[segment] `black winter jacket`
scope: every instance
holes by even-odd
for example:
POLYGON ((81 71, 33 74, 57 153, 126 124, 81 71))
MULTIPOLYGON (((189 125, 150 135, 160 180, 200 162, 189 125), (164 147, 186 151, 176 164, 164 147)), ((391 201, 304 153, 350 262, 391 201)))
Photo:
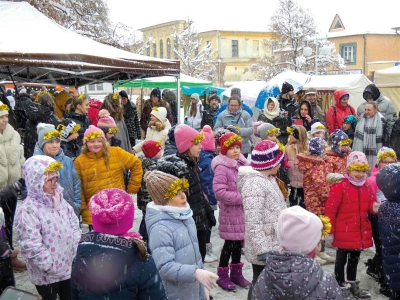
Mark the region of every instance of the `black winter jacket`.
POLYGON ((140 129, 139 118, 137 112, 136 106, 128 100, 127 104, 125 105, 124 106, 124 114, 123 112, 124 117, 124 121, 127 127, 129 139, 130 139, 132 147, 135 146, 135 143, 132 144, 136 139, 140 139, 141 137, 141 133, 140 129))
POLYGON ((81 152, 81 149, 83 145, 83 141, 84 133, 92 123, 87 115, 82 115, 75 112, 68 112, 67 114, 67 118, 70 119, 75 122, 75 123, 80 125, 80 128, 78 132, 79 135, 77 139, 76 138, 76 143, 78 147, 78 156, 81 152))

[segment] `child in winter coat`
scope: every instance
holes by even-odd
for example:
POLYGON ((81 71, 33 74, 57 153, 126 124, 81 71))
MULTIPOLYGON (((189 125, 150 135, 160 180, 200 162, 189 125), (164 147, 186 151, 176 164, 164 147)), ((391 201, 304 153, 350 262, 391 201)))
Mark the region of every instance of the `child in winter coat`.
POLYGON ((363 299, 368 299, 372 296, 367 292, 360 289, 359 284, 360 282, 356 280, 358 262, 360 257, 361 251, 372 246, 372 235, 370 222, 368 218, 368 212, 372 213, 376 213, 379 206, 376 201, 376 197, 370 185, 366 180, 367 174, 369 167, 366 157, 362 152, 355 151, 350 153, 347 159, 347 166, 348 172, 340 182, 333 185, 330 190, 329 197, 326 204, 325 213, 331 220, 332 228, 329 238, 333 240, 332 246, 338 248, 336 252, 335 275, 336 279, 342 290, 343 296, 351 294, 356 297, 363 299), (345 281, 345 266, 347 263, 347 276, 345 281))
MULTIPOLYGON (((344 120, 342 126, 342 130, 345 134, 346 133, 349 138, 349 139, 354 140, 354 135, 357 123, 357 120, 355 116, 351 115, 348 115, 344 120)), ((353 144, 352 141, 349 147, 352 148, 352 144, 353 144)))
POLYGON ((245 256, 248 262, 252 263, 253 274, 252 285, 249 290, 248 299, 252 299, 252 288, 264 268, 266 256, 268 251, 281 249, 278 242, 275 229, 278 218, 280 212, 286 208, 285 197, 282 191, 286 192, 285 187, 280 186, 276 178, 276 174, 284 158, 284 154, 276 143, 266 140, 256 144, 251 155, 251 166, 243 166, 239 168, 237 186, 243 200, 243 206, 245 218, 245 241, 246 245, 245 256))
POLYGON ((148 255, 146 248, 139 234, 129 230, 133 227, 134 217, 134 203, 131 195, 120 189, 110 188, 101 191, 94 195, 89 202, 89 206, 92 216, 94 231, 82 235, 72 267, 71 280, 71 299, 150 299, 163 300, 167 299, 162 282, 159 278, 159 274, 152 256, 148 255))
POLYGON ((206 241, 207 229, 216 225, 216 221, 214 215, 214 211, 211 207, 204 194, 200 179, 200 171, 198 165, 199 158, 202 147, 201 142, 205 136, 189 126, 184 124, 181 124, 176 127, 174 134, 178 153, 175 155, 163 156, 157 163, 158 170, 175 176, 179 178, 184 178, 188 180, 190 187, 186 192, 188 202, 193 212, 193 218, 195 222, 197 230, 197 237, 201 256, 203 261, 206 254, 206 241))
MULTIPOLYGON (((214 172, 211 167, 211 163, 213 159, 216 155, 215 150, 216 150, 213 132, 209 125, 205 125, 201 132, 205 137, 201 143, 202 147, 199 158, 199 164, 201 184, 205 195, 211 207, 214 211, 217 210, 217 200, 214 193, 213 188, 213 184, 214 172)), ((204 261, 206 263, 213 262, 219 259, 213 253, 211 239, 211 227, 207 229, 206 240, 206 255, 204 261)))
MULTIPOLYGON (((304 175, 303 179, 304 197, 305 205, 307 210, 317 215, 323 215, 327 198, 328 198, 330 186, 326 180, 326 168, 324 159, 325 149, 324 140, 319 137, 311 138, 309 145, 309 153, 298 154, 297 158, 299 161, 298 168, 304 175)), ((320 264, 332 263, 336 260, 334 258, 325 253, 325 242, 323 242, 320 253, 316 257, 316 261, 320 264)))
MULTIPOLYGON (((326 171, 328 178, 329 183, 332 184, 338 180, 334 180, 331 173, 342 174, 347 173, 347 165, 346 167, 348 153, 349 154, 351 151, 350 145, 353 141, 348 137, 346 133, 339 129, 336 129, 331 135, 332 144, 331 149, 326 152, 325 163, 326 161, 326 171)), ((336 178, 340 181, 341 176, 336 178)))
POLYGON ((199 299, 203 300, 208 299, 208 294, 209 290, 216 286, 215 280, 218 278, 214 273, 204 270, 202 259, 199 250, 199 243, 197 239, 196 227, 195 222, 192 217, 193 212, 187 201, 185 192, 189 189, 189 183, 187 179, 183 178, 180 179, 172 175, 158 171, 150 171, 145 174, 145 179, 147 187, 153 201, 147 205, 146 224, 149 235, 149 245, 156 264, 165 287, 168 299, 199 299))
MULTIPOLYGON (((375 249, 375 254, 373 258, 368 260, 366 264, 367 268, 366 273, 372 277, 380 283, 380 292, 385 295, 389 297, 391 292, 389 287, 384 283, 384 275, 382 267, 382 247, 381 240, 379 236, 378 215, 370 214, 370 218, 372 229, 372 235, 374 243, 375 249)), ((378 202, 382 203, 387 200, 384 195, 382 191, 378 188, 376 179, 379 172, 386 166, 397 162, 397 158, 396 154, 393 149, 386 147, 382 147, 379 151, 377 157, 377 163, 375 163, 371 172, 371 176, 367 178, 367 181, 370 185, 373 191, 376 196, 378 202)))
POLYGON ((282 211, 279 216, 276 229, 279 244, 283 249, 283 251, 269 251, 266 258, 266 265, 253 289, 253 300, 276 299, 343 299, 340 288, 334 277, 329 273, 323 270, 321 266, 313 259, 319 251, 321 247, 321 241, 330 229, 330 224, 327 218, 320 218, 304 209, 299 206, 293 206, 282 211))
POLYGON ((38 141, 35 147, 34 155, 46 155, 63 164, 63 168, 59 170, 60 176, 60 184, 63 189, 63 197, 72 208, 79 219, 81 204, 81 187, 80 189, 81 182, 78 176, 72 160, 70 157, 66 156, 61 148, 60 139, 63 134, 59 130, 64 130, 63 126, 57 125, 58 131, 52 124, 39 123, 37 127, 38 141))
POLYGON ((385 283, 392 289, 392 294, 390 300, 396 300, 400 299, 400 266, 399 262, 400 244, 400 171, 400 164, 391 164, 385 167, 377 174, 376 179, 377 186, 382 192, 387 201, 381 202, 378 215, 379 221, 379 233, 382 246, 383 270, 383 274, 390 274, 389 276, 385 276, 384 279, 385 283))
POLYGON ((48 156, 37 155, 28 159, 23 166, 23 171, 27 188, 27 197, 17 210, 15 225, 18 234, 21 247, 21 253, 25 257, 30 279, 43 299, 56 299, 57 295, 62 299, 70 299, 70 282, 72 261, 75 256, 78 243, 81 236, 79 221, 72 207, 67 203, 63 197, 59 171, 62 167, 61 163, 48 156))
POLYGON ((148 236, 145 223, 146 208, 148 203, 152 201, 146 186, 146 182, 144 180, 144 174, 148 171, 157 170, 157 163, 158 159, 162 157, 163 153, 161 141, 145 140, 142 146, 142 150, 144 154, 144 158, 142 158, 142 162, 143 176, 140 189, 137 194, 137 202, 138 208, 142 211, 143 215, 139 228, 139 232, 143 238, 144 242, 147 243, 148 241, 148 236))
POLYGON ((327 130, 325 126, 320 122, 315 122, 315 123, 311 125, 311 130, 309 131, 310 137, 310 139, 314 137, 319 137, 323 139, 324 141, 325 148, 327 151, 329 147, 327 142, 326 141, 326 134, 327 130))
POLYGON ((245 222, 242 197, 237 188, 238 167, 249 165, 246 158, 241 154, 242 142, 242 138, 234 133, 226 133, 219 138, 220 150, 220 155, 214 158, 211 165, 214 172, 213 187, 214 192, 219 202, 220 212, 219 210, 220 237, 225 241, 221 252, 219 265, 217 271, 219 278, 216 283, 224 290, 236 290, 236 284, 244 288, 252 284, 244 278, 242 274, 243 263, 241 261, 241 249, 244 238, 245 230, 245 222), (230 277, 228 276, 230 268, 230 277), (229 266, 230 259, 232 260, 229 266))
POLYGON ((289 200, 290 206, 298 205, 305 208, 304 198, 303 179, 303 173, 299 171, 298 165, 299 163, 297 156, 299 154, 308 152, 308 146, 307 131, 303 126, 299 125, 292 125, 288 131, 289 133, 289 137, 288 142, 285 147, 285 156, 287 160, 288 167, 288 175, 290 182, 290 191, 289 200))
POLYGON ((98 118, 97 127, 103 131, 105 135, 107 142, 111 145, 109 146, 121 147, 121 140, 117 139, 115 135, 119 130, 114 120, 106 109, 102 109, 99 111, 98 118))

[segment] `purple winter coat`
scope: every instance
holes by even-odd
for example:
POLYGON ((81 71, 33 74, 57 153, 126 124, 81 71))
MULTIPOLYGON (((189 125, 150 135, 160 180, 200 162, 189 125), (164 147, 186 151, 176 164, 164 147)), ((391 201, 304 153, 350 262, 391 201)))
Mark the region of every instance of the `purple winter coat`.
POLYGON ((236 160, 229 158, 225 155, 217 155, 212 161, 211 166, 214 172, 213 185, 213 190, 218 201, 220 210, 219 215, 219 223, 220 237, 225 240, 244 240, 245 228, 245 223, 244 212, 242 204, 242 198, 237 188, 238 167, 250 165, 249 164, 245 157, 241 154, 238 160, 236 160))

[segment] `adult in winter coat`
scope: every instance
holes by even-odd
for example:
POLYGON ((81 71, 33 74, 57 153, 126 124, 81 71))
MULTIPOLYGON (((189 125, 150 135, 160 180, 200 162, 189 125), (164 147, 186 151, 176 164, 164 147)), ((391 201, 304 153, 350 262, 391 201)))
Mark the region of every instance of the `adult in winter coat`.
POLYGON ((98 115, 99 111, 102 104, 102 103, 100 100, 93 98, 89 100, 89 107, 87 115, 90 120, 92 125, 97 126, 98 118, 99 120, 98 115))
POLYGON ((311 104, 314 114, 320 121, 323 125, 326 125, 326 115, 325 113, 320 106, 317 99, 317 90, 314 88, 308 88, 305 93, 305 100, 309 101, 311 104))
POLYGON ((292 97, 294 96, 294 90, 293 86, 289 83, 285 81, 282 85, 281 89, 281 93, 276 96, 276 98, 279 104, 280 109, 284 111, 284 115, 288 118, 289 122, 289 126, 292 125, 292 118, 297 115, 299 109, 299 105, 296 99, 292 97))
POLYGON ((35 285, 38 292, 44 299, 56 299, 58 294, 62 300, 70 298, 70 282, 72 262, 75 256, 78 243, 81 236, 79 221, 72 208, 65 200, 62 195, 63 190, 59 183, 59 170, 63 166, 50 157, 37 155, 30 158, 25 162, 23 169, 27 190, 27 197, 18 209, 16 215, 15 227, 17 231, 22 254, 26 260, 30 281, 35 285))
POLYGON ((152 171, 145 174, 145 179, 148 190, 153 201, 148 204, 146 216, 146 224, 149 235, 149 247, 151 250, 165 288, 168 299, 196 299, 203 300, 207 299, 208 292, 212 287, 216 286, 215 281, 218 277, 211 272, 204 270, 202 259, 199 250, 199 244, 197 239, 196 226, 192 217, 193 212, 187 201, 185 192, 189 187, 188 179, 180 178, 158 171, 152 171))
POLYGON ((90 198, 104 188, 118 188, 136 194, 140 188, 142 176, 142 166, 140 160, 135 156, 119 147, 110 147, 104 136, 104 131, 92 125, 85 131, 84 142, 84 146, 82 149, 82 154, 77 157, 74 162, 75 167, 81 182, 82 205, 81 210, 82 220, 84 224, 92 225, 92 221, 88 205, 90 198), (124 179, 124 170, 130 170, 130 179, 126 189, 124 179))
POLYGON ((272 124, 275 127, 279 129, 280 133, 278 139, 284 146, 288 141, 288 134, 286 129, 289 125, 289 121, 288 117, 284 113, 284 111, 280 109, 278 100, 274 97, 269 97, 265 102, 264 107, 257 120, 263 122, 272 124))
POLYGON ((307 100, 303 100, 300 104, 300 108, 297 115, 293 116, 292 120, 292 124, 299 125, 301 125, 305 127, 307 131, 310 131, 313 124, 320 121, 315 115, 314 117, 314 115, 311 103, 307 100))
POLYGON ((386 128, 388 137, 390 137, 394 124, 398 117, 396 108, 390 99, 383 95, 380 91, 375 84, 371 84, 364 88, 363 97, 366 102, 360 104, 357 109, 357 116, 360 117, 365 113, 365 105, 369 102, 375 101, 378 105, 378 110, 383 116, 386 120, 386 128))
POLYGON ((206 125, 209 125, 212 129, 214 126, 214 118, 219 108, 220 99, 216 94, 212 95, 208 98, 209 104, 209 106, 207 110, 203 110, 202 116, 201 123, 200 127, 202 128, 206 125))
MULTIPOLYGON (((231 91, 231 97, 234 96, 239 99, 242 109, 248 113, 251 117, 253 116, 253 112, 250 107, 243 102, 241 98, 241 89, 239 88, 232 88, 231 91)), ((214 124, 217 120, 217 117, 223 112, 227 109, 228 105, 226 103, 219 108, 214 117, 214 124)))
POLYGON ((190 103, 187 109, 185 119, 186 124, 195 129, 199 131, 201 128, 201 121, 203 113, 203 106, 199 97, 199 94, 195 93, 193 93, 190 98, 190 103))
POLYGON ((30 158, 33 154, 35 145, 37 141, 37 132, 36 127, 40 122, 45 123, 52 124, 57 127, 59 120, 55 114, 54 109, 55 105, 52 95, 46 91, 42 91, 36 96, 37 102, 31 102, 25 106, 25 111, 27 118, 25 127, 24 150, 24 154, 25 158, 30 158))
POLYGON ((218 115, 217 120, 214 126, 214 130, 221 128, 225 128, 231 125, 236 127, 238 131, 238 135, 242 136, 243 142, 242 152, 246 158, 251 151, 250 138, 253 133, 252 123, 252 119, 250 115, 246 111, 242 109, 240 99, 235 95, 229 98, 228 103, 226 110, 222 112, 218 115))
POLYGON ((389 146, 396 152, 397 157, 400 157, 400 119, 397 119, 393 127, 392 132, 390 136, 389 146))
POLYGON ((357 116, 356 115, 354 108, 348 104, 349 99, 349 95, 347 91, 343 90, 336 90, 334 93, 334 97, 335 105, 331 106, 326 113, 326 125, 328 129, 329 134, 333 133, 335 129, 341 129, 344 119, 349 115, 357 116))
MULTIPOLYGON (((68 112, 66 113, 66 117, 71 120, 80 125, 80 129, 78 131, 78 137, 76 140, 76 144, 78 148, 76 152, 77 156, 81 153, 83 142, 84 133, 88 128, 91 124, 91 122, 87 115, 89 107, 89 101, 84 93, 76 97, 74 97, 71 105, 68 112)), ((70 157, 75 158, 76 157, 70 157)))
POLYGON ((139 234, 135 232, 129 231, 133 226, 134 218, 134 204, 131 196, 122 190, 114 188, 109 188, 101 191, 92 197, 89 205, 93 220, 94 231, 82 235, 72 267, 71 278, 71 299, 75 300, 80 299, 131 299, 146 300, 151 299, 162 300, 167 299, 164 288, 152 256, 148 254, 139 234))
POLYGON ((81 183, 74 166, 72 159, 64 154, 60 144, 61 132, 57 130, 52 124, 39 123, 37 128, 38 134, 38 141, 35 147, 34 155, 46 155, 63 164, 63 168, 59 171, 60 175, 60 184, 63 189, 63 197, 73 209, 78 218, 79 218, 81 206, 81 189, 80 187, 81 183))
POLYGON ((238 175, 238 190, 241 194, 243 199, 243 207, 245 215, 245 241, 246 245, 245 256, 248 262, 252 263, 253 275, 252 283, 248 295, 248 299, 252 299, 252 289, 265 265, 265 260, 268 252, 272 250, 281 250, 277 239, 276 228, 278 217, 281 211, 286 208, 285 197, 279 184, 276 178, 276 174, 284 157, 284 153, 280 150, 278 145, 271 141, 267 140, 256 144, 252 152, 251 159, 251 166, 240 167, 238 175))
POLYGON ((205 136, 189 126, 184 124, 179 124, 175 130, 175 139, 178 152, 174 155, 164 156, 158 160, 157 165, 158 170, 175 176, 179 178, 184 178, 188 180, 190 186, 186 193, 188 202, 193 212, 193 216, 196 226, 200 253, 204 262, 206 251, 206 230, 216 225, 216 221, 214 216, 214 212, 204 195, 200 180, 200 172, 198 166, 198 160, 202 147, 201 142, 205 136))
POLYGON ((138 114, 137 111, 136 105, 130 101, 126 92, 124 91, 120 91, 119 94, 120 95, 123 108, 123 111, 124 121, 126 125, 130 142, 132 147, 135 146, 136 142, 137 139, 141 139, 141 134, 138 114))
POLYGON ((277 233, 279 244, 285 251, 269 251, 266 260, 266 265, 254 287, 252 300, 283 299, 335 299, 339 300, 343 299, 341 291, 334 277, 320 266, 314 259, 321 246, 321 240, 327 232, 326 225, 323 226, 320 218, 313 214, 298 206, 293 206, 282 211, 279 216, 277 226, 277 233))
POLYGON ((388 274, 385 278, 385 283, 389 285, 392 289, 392 299, 400 299, 400 264, 399 260, 400 246, 400 179, 400 164, 392 164, 383 168, 378 174, 376 178, 376 182, 378 187, 383 193, 387 200, 381 204, 378 214, 379 222, 379 232, 382 245, 383 267, 384 274, 388 274))

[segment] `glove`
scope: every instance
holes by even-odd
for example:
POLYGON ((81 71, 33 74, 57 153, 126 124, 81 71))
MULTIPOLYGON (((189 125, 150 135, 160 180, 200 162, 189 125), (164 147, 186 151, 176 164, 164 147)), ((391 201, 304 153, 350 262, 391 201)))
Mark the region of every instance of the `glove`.
POLYGON ((210 213, 208 213, 207 218, 209 223, 209 227, 212 227, 216 226, 216 219, 214 215, 214 209, 213 211, 212 209, 210 213))
POLYGON ((234 134, 239 134, 240 130, 238 132, 237 128, 239 128, 239 127, 235 125, 236 126, 232 125, 229 125, 225 128, 231 132, 236 133, 234 134))
POLYGON ((208 290, 210 290, 215 287, 217 286, 216 281, 218 278, 219 277, 215 274, 211 272, 207 271, 203 269, 197 269, 195 272, 195 279, 201 284, 208 290))
POLYGON ((267 253, 265 253, 257 255, 257 260, 260 261, 266 261, 267 255, 267 253))
POLYGON ((341 182, 341 180, 345 177, 341 174, 337 173, 329 173, 326 177, 326 181, 330 184, 332 185, 336 183, 341 182))
POLYGON ((332 244, 331 243, 333 242, 334 238, 334 234, 329 234, 325 236, 325 242, 332 244))

